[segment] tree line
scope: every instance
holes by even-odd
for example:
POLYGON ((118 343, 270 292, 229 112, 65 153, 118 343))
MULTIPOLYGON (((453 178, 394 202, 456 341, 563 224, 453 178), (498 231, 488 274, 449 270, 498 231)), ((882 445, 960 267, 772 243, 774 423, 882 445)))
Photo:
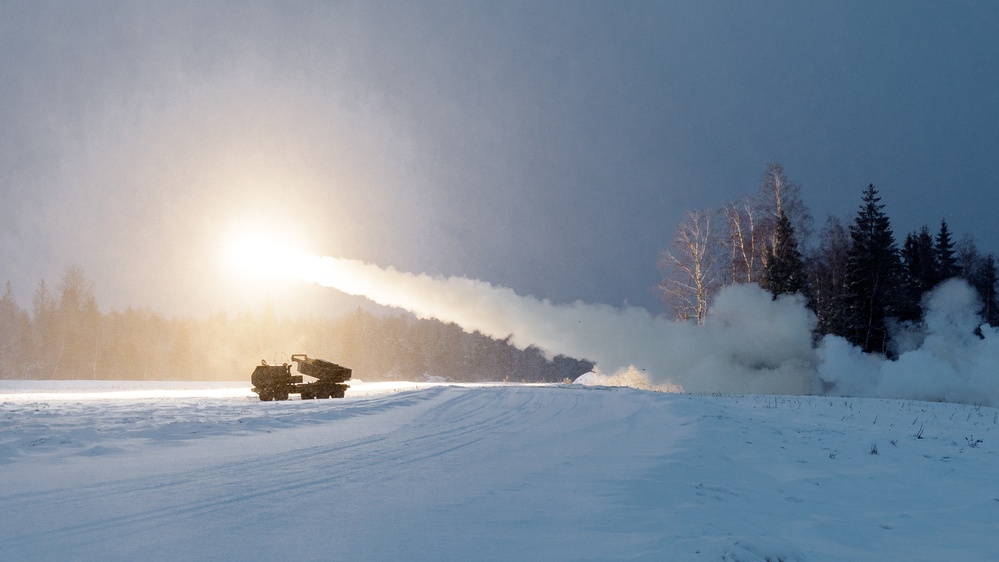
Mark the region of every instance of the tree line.
POLYGON ((899 246, 877 190, 872 183, 863 191, 858 211, 849 225, 831 215, 818 235, 817 245, 807 246, 812 232, 812 217, 802 201, 800 185, 788 179, 780 163, 768 163, 759 193, 715 210, 688 212, 676 231, 673 246, 662 253, 660 263, 664 275, 660 287, 665 303, 678 319, 703 323, 712 296, 726 284, 757 283, 776 297, 783 294, 801 294, 818 318, 816 337, 828 334, 840 335, 863 350, 892 356, 891 333, 892 324, 922 322, 922 296, 942 282, 955 277, 965 279, 978 293, 981 305, 979 315, 992 326, 999 325, 996 289, 998 280, 995 254, 983 254, 969 235, 956 242, 945 219, 934 234, 927 225, 909 234, 899 246))
MULTIPOLYGON (((433 320, 418 320, 407 314, 377 315, 359 309, 338 319, 280 319, 273 310, 233 315, 220 312, 204 318, 166 318, 148 309, 101 312, 82 268, 70 266, 54 292, 43 279, 36 288, 29 311, 18 306, 9 282, 0 301, 0 378, 46 379, 243 380, 260 359, 278 363, 288 361, 292 353, 303 352, 349 366, 357 378, 373 380, 416 380, 426 375, 456 381, 494 381, 557 382, 591 371, 593 363, 562 356, 547 359, 537 348, 515 349, 508 339, 497 340, 433 320)), ((956 242, 945 219, 934 233, 926 225, 907 235, 900 247, 874 184, 864 189, 858 211, 849 224, 831 215, 811 246, 813 219, 801 197, 801 186, 788 179, 780 163, 767 164, 760 191, 718 209, 688 212, 676 230, 672 246, 661 254, 662 281, 659 288, 668 308, 679 320, 703 323, 713 296, 725 285, 755 282, 775 296, 800 293, 817 318, 816 338, 828 334, 840 335, 865 351, 893 355, 892 324, 922 322, 922 295, 946 279, 963 278, 979 293, 983 321, 999 326, 999 304, 996 289, 999 279, 995 255, 981 253, 971 235, 956 242)))
POLYGON ((538 348, 516 349, 508 339, 499 340, 477 333, 467 333, 453 323, 417 319, 407 314, 377 315, 360 309, 336 319, 279 317, 273 309, 231 315, 221 312, 202 318, 168 318, 147 309, 101 312, 88 280, 79 266, 69 266, 55 291, 42 279, 34 293, 30 311, 19 307, 9 281, 0 300, 0 379, 245 380, 261 360, 278 364, 289 361, 292 353, 305 353, 350 367, 355 378, 366 380, 419 380, 430 377, 458 382, 500 381, 535 382, 561 382, 592 370, 594 364, 560 355, 549 359, 538 348))

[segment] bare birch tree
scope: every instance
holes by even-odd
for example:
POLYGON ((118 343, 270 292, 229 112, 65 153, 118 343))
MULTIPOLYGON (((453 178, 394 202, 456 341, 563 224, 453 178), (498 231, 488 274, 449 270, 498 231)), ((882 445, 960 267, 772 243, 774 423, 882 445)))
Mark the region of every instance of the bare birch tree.
POLYGON ((724 208, 729 230, 728 242, 732 260, 729 283, 758 283, 763 270, 767 265, 767 257, 772 249, 779 245, 776 228, 778 217, 783 213, 788 217, 800 243, 811 237, 812 218, 801 198, 799 185, 787 178, 780 163, 769 163, 764 173, 759 194, 747 197, 724 208))
POLYGON ((666 305, 679 319, 703 322, 711 296, 724 284, 759 283, 769 255, 785 242, 778 240, 778 218, 784 213, 792 226, 784 231, 794 231, 797 241, 803 245, 810 238, 812 218, 801 197, 799 185, 787 178, 780 163, 769 163, 764 173, 759 193, 730 204, 717 211, 689 211, 677 229, 672 246, 660 254, 660 267, 663 272, 663 280, 659 287, 666 305))
POLYGON ((801 188, 799 184, 788 179, 781 164, 773 162, 768 164, 763 177, 760 195, 762 205, 765 210, 765 215, 760 222, 760 226, 766 233, 767 246, 773 247, 776 242, 776 225, 778 217, 782 212, 787 216, 800 243, 805 243, 811 238, 813 219, 801 197, 801 188))
POLYGON ((719 253, 715 235, 712 231, 712 213, 708 211, 689 211, 678 227, 674 239, 672 250, 664 250, 660 258, 660 266, 664 274, 660 289, 667 306, 674 311, 677 318, 683 320, 695 319, 699 325, 703 322, 708 310, 709 300, 720 284, 717 265, 719 253))
POLYGON ((751 283, 756 281, 759 272, 763 267, 762 261, 765 255, 757 218, 760 213, 758 198, 746 197, 740 201, 726 206, 724 210, 729 230, 728 244, 731 252, 731 270, 728 282, 733 283, 751 283))

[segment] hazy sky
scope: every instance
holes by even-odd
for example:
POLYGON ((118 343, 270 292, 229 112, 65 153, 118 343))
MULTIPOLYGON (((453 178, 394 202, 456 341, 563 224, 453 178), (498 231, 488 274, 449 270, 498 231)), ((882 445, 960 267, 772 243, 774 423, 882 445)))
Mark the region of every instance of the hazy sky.
POLYGON ((42 277, 55 289, 66 267, 78 263, 92 282, 102 309, 147 306, 168 314, 197 314, 270 300, 282 307, 291 293, 321 314, 345 304, 328 289, 266 288, 263 297, 223 269, 218 255, 227 232, 246 224, 289 232, 317 253, 359 259, 407 271, 477 278, 553 301, 641 305, 659 313, 657 258, 686 209, 713 208, 757 191, 767 162, 778 161, 798 184, 818 224, 830 213, 851 221, 867 183, 878 186, 898 239, 924 223, 935 229, 943 217, 957 234, 973 233, 984 251, 999 251, 999 231, 992 225, 999 206, 999 2, 977 2, 403 2, 309 3, 275 2, 23 2, 0 3, 0 273, 26 306, 42 277))

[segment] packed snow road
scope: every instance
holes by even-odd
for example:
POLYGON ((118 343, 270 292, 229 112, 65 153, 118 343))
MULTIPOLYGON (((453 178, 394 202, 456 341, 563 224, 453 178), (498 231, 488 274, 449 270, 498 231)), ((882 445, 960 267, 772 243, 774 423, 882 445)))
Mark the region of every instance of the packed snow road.
POLYGON ((380 393, 338 400, 261 403, 241 390, 228 397, 60 398, 54 394, 0 393, 0 560, 231 560, 420 560, 705 560, 988 559, 999 551, 999 488, 994 477, 997 409, 902 401, 757 396, 723 397, 660 394, 623 388, 429 386, 415 391, 380 393))

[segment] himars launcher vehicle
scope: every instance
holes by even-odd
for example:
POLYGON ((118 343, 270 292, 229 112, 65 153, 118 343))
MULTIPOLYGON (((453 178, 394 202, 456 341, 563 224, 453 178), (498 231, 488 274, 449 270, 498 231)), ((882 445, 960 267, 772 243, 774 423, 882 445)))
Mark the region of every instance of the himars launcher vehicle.
POLYGON ((290 357, 297 365, 298 375, 291 375, 291 366, 287 363, 280 365, 269 365, 263 360, 251 375, 252 391, 257 393, 261 401, 287 400, 290 394, 299 393, 302 399, 327 398, 342 398, 349 386, 343 383, 351 379, 351 369, 320 359, 311 358, 303 354, 295 354, 290 357), (303 374, 318 379, 313 382, 303 382, 303 374))

